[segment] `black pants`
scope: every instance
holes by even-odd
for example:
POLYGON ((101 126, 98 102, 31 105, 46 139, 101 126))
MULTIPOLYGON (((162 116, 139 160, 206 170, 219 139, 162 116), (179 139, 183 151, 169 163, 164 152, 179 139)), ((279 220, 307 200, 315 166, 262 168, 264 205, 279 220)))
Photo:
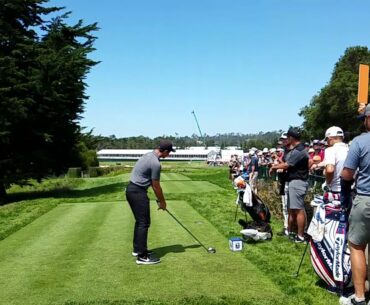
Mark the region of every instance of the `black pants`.
POLYGON ((148 231, 150 224, 150 208, 149 204, 150 202, 145 188, 136 185, 130 182, 126 190, 126 198, 130 206, 135 218, 134 234, 133 241, 133 251, 141 255, 146 254, 147 250, 147 245, 148 231))

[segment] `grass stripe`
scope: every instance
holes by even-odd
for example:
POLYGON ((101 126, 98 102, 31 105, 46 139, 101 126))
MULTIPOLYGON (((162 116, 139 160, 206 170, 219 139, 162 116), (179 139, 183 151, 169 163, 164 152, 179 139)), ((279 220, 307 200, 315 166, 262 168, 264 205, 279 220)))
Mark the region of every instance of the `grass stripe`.
POLYGON ((112 205, 76 205, 74 206, 60 206, 2 242, 0 253, 0 270, 8 275, 7 279, 1 282, 4 295, 0 295, 2 300, 6 300, 6 304, 50 304, 55 301, 56 296, 68 294, 70 279, 79 274, 79 264, 83 260, 91 240, 95 238, 96 233, 112 205), (15 256, 11 253, 11 248, 16 249, 16 253, 23 253, 15 256))
POLYGON ((218 186, 207 181, 163 181, 161 184, 163 191, 167 194, 178 193, 176 194, 187 193, 195 193, 215 192, 222 191, 222 189, 218 186))

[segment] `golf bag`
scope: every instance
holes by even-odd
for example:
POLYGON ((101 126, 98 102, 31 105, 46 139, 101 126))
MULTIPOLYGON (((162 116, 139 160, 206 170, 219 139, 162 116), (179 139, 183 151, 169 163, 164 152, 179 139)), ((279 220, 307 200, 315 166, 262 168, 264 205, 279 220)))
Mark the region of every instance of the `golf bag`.
POLYGON ((316 273, 327 285, 327 290, 343 295, 347 295, 351 293, 353 289, 349 247, 347 243, 347 217, 340 205, 340 201, 336 201, 328 202, 325 198, 316 196, 312 205, 316 205, 317 209, 308 229, 308 234, 312 237, 310 241, 311 262, 316 273))
POLYGON ((267 206, 257 194, 255 194, 251 189, 250 191, 251 193, 250 200, 245 201, 245 192, 250 190, 246 189, 250 186, 247 183, 247 188, 243 190, 238 189, 238 196, 237 201, 236 203, 240 206, 241 210, 248 213, 254 221, 268 223, 270 222, 271 215, 269 210, 267 206))
POLYGON ((242 236, 245 241, 254 240, 254 241, 263 240, 271 240, 273 235, 271 227, 269 224, 271 216, 269 209, 259 196, 252 191, 248 183, 243 184, 239 176, 235 181, 235 185, 237 188, 238 197, 237 198, 236 203, 241 209, 243 211, 251 216, 252 220, 248 222, 241 219, 239 220, 239 224, 244 228, 240 232, 242 236))

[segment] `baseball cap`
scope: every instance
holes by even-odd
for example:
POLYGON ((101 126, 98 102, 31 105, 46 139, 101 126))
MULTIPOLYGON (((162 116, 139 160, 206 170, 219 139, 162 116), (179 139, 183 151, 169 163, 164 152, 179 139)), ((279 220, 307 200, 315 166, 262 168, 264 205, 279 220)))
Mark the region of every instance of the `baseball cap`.
POLYGON ((280 137, 280 139, 287 139, 287 132, 283 132, 280 137))
POLYGON ((314 139, 312 143, 314 145, 316 145, 320 144, 320 140, 316 139, 314 139))
POLYGON ((366 116, 370 116, 370 104, 368 104, 365 109, 364 113, 360 114, 362 115, 357 116, 357 118, 363 120, 366 116))
POLYGON ((300 131, 297 129, 292 127, 290 128, 289 129, 287 133, 287 136, 290 136, 296 139, 300 139, 300 131))
POLYGON ((344 135, 343 130, 339 127, 335 126, 331 126, 333 127, 328 128, 325 133, 325 138, 332 137, 344 137, 344 135))
POLYGON ((176 152, 176 149, 173 148, 173 145, 171 141, 167 140, 161 140, 158 146, 159 149, 164 151, 168 150, 166 151, 172 152, 176 152))

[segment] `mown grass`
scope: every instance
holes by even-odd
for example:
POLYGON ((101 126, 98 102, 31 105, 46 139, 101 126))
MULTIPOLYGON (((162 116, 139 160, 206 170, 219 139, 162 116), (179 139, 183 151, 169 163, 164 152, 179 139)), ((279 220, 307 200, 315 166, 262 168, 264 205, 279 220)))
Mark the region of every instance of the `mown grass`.
MULTIPOLYGON (((143 298, 139 296, 135 298, 106 298, 66 301, 65 304, 73 305, 94 304, 274 304, 337 304, 338 298, 329 294, 319 286, 317 277, 313 271, 307 254, 298 277, 291 277, 297 269, 305 245, 297 245, 290 242, 286 239, 275 235, 271 242, 263 242, 252 244, 247 244, 243 254, 246 262, 251 262, 266 276, 281 289, 285 297, 273 299, 263 299, 263 289, 257 293, 262 297, 243 298, 227 295, 214 297, 205 295, 205 296, 178 297, 174 299, 143 298)), ((0 239, 4 239, 44 214, 49 212, 62 203, 112 202, 124 200, 123 189, 127 184, 129 177, 127 173, 101 178, 64 180, 65 179, 54 179, 46 181, 42 184, 22 189, 14 188, 9 193, 14 202, 0 208, 0 239)), ((227 177, 227 168, 207 168, 197 165, 195 169, 188 166, 172 166, 166 164, 163 174, 163 184, 165 188, 166 181, 180 181, 182 187, 188 178, 192 184, 197 181, 218 186, 214 188, 210 187, 210 192, 202 192, 202 187, 196 193, 181 192, 181 186, 177 189, 172 186, 166 196, 169 202, 169 209, 171 209, 171 200, 184 200, 214 225, 225 239, 232 236, 239 236, 240 227, 234 222, 236 193, 227 177)), ((272 224, 275 233, 281 230, 281 221, 273 216, 272 224)), ((261 196, 268 196, 268 202, 274 202, 273 192, 270 188, 265 195, 261 192, 261 196)), ((242 282, 235 282, 235 289, 251 289, 242 282)), ((280 205, 277 196, 274 208, 278 209, 280 205)), ((238 211, 238 218, 244 218, 243 214, 238 211)), ((237 266, 234 272, 238 272, 237 266)))

